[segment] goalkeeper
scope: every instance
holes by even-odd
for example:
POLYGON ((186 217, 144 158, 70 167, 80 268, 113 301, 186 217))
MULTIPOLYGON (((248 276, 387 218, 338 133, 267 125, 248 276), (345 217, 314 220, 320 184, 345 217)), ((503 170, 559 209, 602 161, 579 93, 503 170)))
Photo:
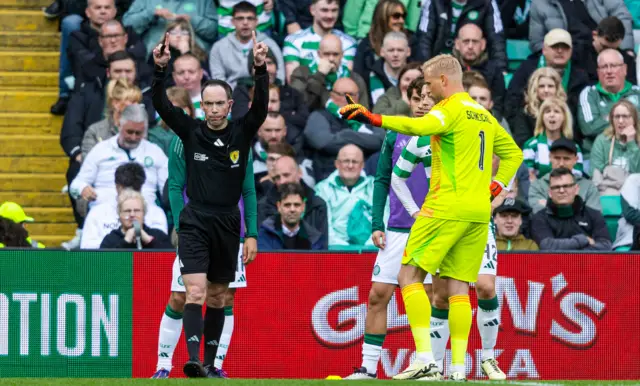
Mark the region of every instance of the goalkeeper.
POLYGON ((422 283, 427 273, 435 274, 437 270, 446 287, 450 306, 449 323, 451 336, 452 366, 450 380, 465 380, 464 362, 472 319, 471 307, 468 294, 469 283, 477 280, 488 236, 488 226, 491 211, 490 202, 511 179, 522 162, 522 152, 493 116, 465 92, 462 83, 462 70, 458 61, 452 55, 439 55, 423 64, 424 77, 430 97, 438 103, 425 117, 414 118, 373 114, 361 105, 351 103, 340 109, 343 118, 370 124, 408 135, 418 136, 431 135, 432 174, 428 196, 412 228, 404 254, 398 279, 416 347, 417 358, 407 369, 396 375, 393 379, 438 379, 440 374, 431 349, 430 330, 431 307, 422 283), (501 158, 500 167, 494 181, 491 181, 493 152, 501 158))

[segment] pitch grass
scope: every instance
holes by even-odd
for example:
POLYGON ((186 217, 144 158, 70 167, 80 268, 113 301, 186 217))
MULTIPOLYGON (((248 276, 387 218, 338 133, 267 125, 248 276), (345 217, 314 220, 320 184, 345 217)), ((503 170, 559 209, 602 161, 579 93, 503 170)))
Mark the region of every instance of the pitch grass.
MULTIPOLYGON (((153 385, 170 386, 202 385, 247 386, 341 386, 345 385, 364 386, 397 385, 395 386, 417 385, 416 381, 398 381, 384 380, 356 381, 322 380, 238 379, 221 380, 217 379, 174 379, 162 380, 140 379, 84 379, 44 378, 6 378, 0 380, 0 385, 21 386, 37 386, 41 385, 54 386, 139 386, 153 385)), ((515 381, 498 382, 480 381, 458 382, 445 381, 444 385, 499 385, 532 386, 579 385, 640 385, 640 380, 636 381, 546 381, 524 380, 513 380, 515 381)))

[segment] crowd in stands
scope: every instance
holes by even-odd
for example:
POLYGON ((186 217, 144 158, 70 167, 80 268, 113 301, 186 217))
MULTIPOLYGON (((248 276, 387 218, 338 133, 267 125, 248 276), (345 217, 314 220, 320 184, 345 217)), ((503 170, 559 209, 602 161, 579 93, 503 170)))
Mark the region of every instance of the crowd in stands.
MULTIPOLYGON (((60 142, 69 159, 68 190, 78 228, 75 238, 64 244, 65 248, 167 248, 178 219, 171 215, 167 195, 167 176, 175 135, 158 117, 149 101, 153 63, 150 51, 167 36, 172 58, 167 70, 168 99, 192 117, 202 118, 200 85, 208 79, 223 79, 234 89, 230 120, 242 117, 249 109, 253 95, 252 30, 269 48, 267 67, 270 83, 268 116, 256 135, 251 157, 258 204, 259 250, 288 249, 320 250, 371 247, 374 182, 385 130, 339 118, 338 109, 347 103, 346 96, 380 114, 412 116, 411 82, 422 77, 421 63, 440 53, 452 54, 463 65, 465 87, 473 99, 490 111, 524 151, 524 161, 508 194, 493 213, 499 250, 639 250, 640 218, 640 132, 638 113, 640 102, 633 28, 640 29, 640 7, 627 6, 623 0, 422 0, 86 0, 57 0, 44 10, 46 17, 61 19, 59 98, 50 113, 64 116, 60 142)), ((14 218, 0 214, 0 242, 13 246, 31 246, 24 226, 31 219, 14 208, 14 218)))

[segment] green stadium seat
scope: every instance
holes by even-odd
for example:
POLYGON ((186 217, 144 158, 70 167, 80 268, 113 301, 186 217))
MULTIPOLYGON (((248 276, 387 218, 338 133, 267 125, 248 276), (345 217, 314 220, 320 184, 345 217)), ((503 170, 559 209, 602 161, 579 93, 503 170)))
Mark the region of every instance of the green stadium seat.
POLYGON ((531 53, 528 40, 523 40, 507 39, 506 44, 506 52, 508 60, 508 71, 514 72, 519 66, 531 53))
POLYGON ((620 196, 601 196, 600 199, 602 208, 602 212, 605 219, 605 222, 612 242, 615 241, 616 236, 618 227, 618 221, 622 215, 622 211, 621 202, 620 196))

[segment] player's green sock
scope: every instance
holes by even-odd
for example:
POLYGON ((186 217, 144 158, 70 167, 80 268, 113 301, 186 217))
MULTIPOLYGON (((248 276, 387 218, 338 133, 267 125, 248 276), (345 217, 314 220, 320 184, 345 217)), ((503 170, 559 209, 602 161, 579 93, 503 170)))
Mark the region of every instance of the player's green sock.
POLYGON ((368 373, 372 374, 376 374, 377 368, 386 334, 369 334, 365 332, 364 338, 364 342, 362 348, 362 367, 366 368, 368 373))

